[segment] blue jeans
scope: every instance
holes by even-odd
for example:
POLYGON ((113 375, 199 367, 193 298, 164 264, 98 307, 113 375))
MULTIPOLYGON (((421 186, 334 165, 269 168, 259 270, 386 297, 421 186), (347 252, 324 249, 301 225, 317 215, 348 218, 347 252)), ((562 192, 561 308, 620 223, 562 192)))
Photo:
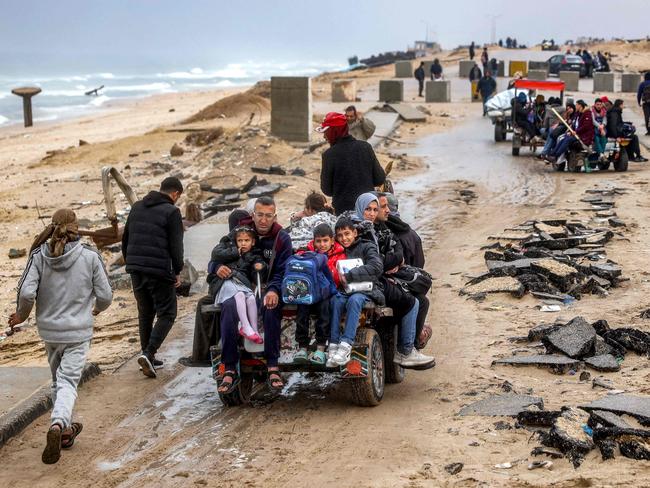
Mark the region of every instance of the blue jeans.
POLYGON ((565 137, 558 143, 553 152, 553 155, 558 158, 568 150, 571 144, 577 141, 577 138, 571 135, 565 137))
POLYGON ((331 312, 330 335, 330 344, 338 344, 341 342, 345 342, 351 345, 355 344, 354 343, 360 316, 364 305, 369 299, 367 296, 361 293, 355 293, 349 296, 340 294, 333 296, 330 300, 331 312), (346 313, 345 325, 342 338, 340 332, 340 321, 344 309, 346 313))
POLYGON ((542 155, 546 155, 552 152, 556 142, 556 138, 552 137, 552 133, 549 133, 546 140, 545 144, 541 152, 542 155))
POLYGON ((419 301, 416 299, 413 306, 406 315, 404 315, 401 321, 401 326, 399 330, 397 350, 404 355, 409 355, 414 346, 416 335, 417 319, 419 308, 419 301))

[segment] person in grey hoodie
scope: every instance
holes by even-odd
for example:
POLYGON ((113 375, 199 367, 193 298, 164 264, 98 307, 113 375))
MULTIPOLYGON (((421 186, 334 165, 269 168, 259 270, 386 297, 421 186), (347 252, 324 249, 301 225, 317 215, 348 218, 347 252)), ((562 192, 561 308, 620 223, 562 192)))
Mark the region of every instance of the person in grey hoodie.
POLYGON ((83 425, 72 421, 72 412, 77 395, 77 388, 86 360, 93 334, 93 316, 107 309, 112 301, 112 291, 102 259, 94 248, 80 243, 76 215, 71 209, 60 209, 54 213, 51 224, 37 237, 31 247, 29 259, 18 285, 17 309, 8 320, 11 328, 27 319, 36 302, 36 323, 39 335, 44 342, 53 379, 52 390, 53 407, 46 445, 42 455, 42 461, 47 464, 56 463, 60 457, 61 448, 71 448, 83 425))

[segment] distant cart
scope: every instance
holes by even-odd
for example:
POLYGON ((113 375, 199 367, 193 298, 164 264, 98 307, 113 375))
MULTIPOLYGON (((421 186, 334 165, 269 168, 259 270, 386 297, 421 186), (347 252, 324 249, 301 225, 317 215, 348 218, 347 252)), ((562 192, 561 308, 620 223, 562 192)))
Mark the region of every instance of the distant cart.
MULTIPOLYGON (((516 112, 518 102, 517 97, 518 92, 526 89, 532 98, 533 93, 544 92, 560 92, 560 102, 563 103, 563 98, 566 84, 562 81, 540 81, 524 79, 519 79, 514 82, 515 95, 514 96, 513 113, 516 112)), ((521 146, 529 146, 534 154, 538 145, 543 145, 530 139, 529 136, 524 129, 516 124, 515 116, 512 119, 513 132, 512 147, 512 156, 519 156, 521 146)))

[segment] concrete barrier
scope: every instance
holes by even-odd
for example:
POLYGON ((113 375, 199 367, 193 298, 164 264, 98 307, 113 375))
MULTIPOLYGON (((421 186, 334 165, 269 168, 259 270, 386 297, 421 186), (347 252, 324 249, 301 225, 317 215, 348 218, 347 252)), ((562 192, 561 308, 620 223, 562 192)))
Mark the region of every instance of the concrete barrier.
POLYGON ((271 77, 271 131, 273 135, 288 141, 309 142, 311 137, 312 129, 311 78, 307 77, 271 77))
POLYGON ((504 77, 505 75, 505 63, 503 60, 499 60, 497 66, 497 71, 496 76, 499 77, 504 77))
POLYGON ((449 80, 439 81, 433 81, 426 81, 425 88, 425 102, 430 103, 446 103, 451 102, 451 83, 449 80))
POLYGON ((579 87, 579 72, 575 71, 560 71, 559 76, 560 80, 565 82, 565 91, 578 91, 579 87))
POLYGON ((409 78, 413 77, 414 70, 411 61, 395 61, 395 78, 409 78))
POLYGON ((528 61, 528 70, 543 70, 545 71, 547 76, 548 76, 549 70, 549 63, 545 61, 528 61))
POLYGON ((541 81, 546 80, 547 76, 547 74, 546 70, 529 69, 527 79, 532 80, 541 81))
POLYGON ((356 80, 348 79, 340 79, 338 80, 333 80, 331 84, 332 102, 336 103, 355 102, 357 93, 356 80))
POLYGON ((525 61, 510 61, 509 64, 509 76, 513 77, 516 72, 521 72, 524 77, 527 75, 528 68, 527 67, 527 62, 525 61))
POLYGON ((379 85, 379 101, 388 102, 399 102, 403 101, 404 95, 404 85, 403 80, 380 80, 379 85))
POLYGON ((641 82, 642 78, 640 74, 636 73, 622 73, 621 76, 621 92, 628 93, 636 93, 641 82))
POLYGON ((608 92, 614 92, 614 73, 603 73, 597 72, 593 74, 593 93, 608 92))
POLYGON ((468 78, 471 70, 475 63, 475 61, 463 60, 462 59, 459 63, 459 77, 462 78, 468 78))

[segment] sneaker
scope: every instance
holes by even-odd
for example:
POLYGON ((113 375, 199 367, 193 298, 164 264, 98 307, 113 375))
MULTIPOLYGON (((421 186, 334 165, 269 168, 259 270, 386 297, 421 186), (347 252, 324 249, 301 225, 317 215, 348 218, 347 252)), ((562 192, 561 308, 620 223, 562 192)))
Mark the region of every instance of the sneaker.
POLYGON ((414 347, 409 354, 405 355, 398 352, 396 356, 395 362, 398 362, 401 366, 406 367, 423 366, 429 364, 434 361, 434 358, 423 354, 414 347), (396 360, 399 358, 399 361, 396 360))
POLYGON ((156 378, 156 372, 152 359, 148 355, 143 353, 138 359, 138 364, 140 365, 142 373, 146 376, 152 378, 156 378))
POLYGON ((336 354, 338 350, 339 346, 339 344, 330 344, 328 347, 327 354, 327 358, 326 367, 334 367, 338 366, 336 364, 332 362, 332 359, 336 354))
MULTIPOLYGON (((164 362, 154 357, 153 363, 152 363, 156 370, 158 369, 162 369, 164 366, 164 362)), ((140 371, 142 371, 142 367, 140 365, 140 371)), ((185 359, 186 358, 182 358, 180 359, 185 359)), ((180 360, 178 361, 181 362, 180 360)))
POLYGON ((349 362, 352 349, 351 345, 345 342, 341 342, 338 347, 336 352, 332 358, 331 356, 331 361, 338 366, 345 366, 349 362))

